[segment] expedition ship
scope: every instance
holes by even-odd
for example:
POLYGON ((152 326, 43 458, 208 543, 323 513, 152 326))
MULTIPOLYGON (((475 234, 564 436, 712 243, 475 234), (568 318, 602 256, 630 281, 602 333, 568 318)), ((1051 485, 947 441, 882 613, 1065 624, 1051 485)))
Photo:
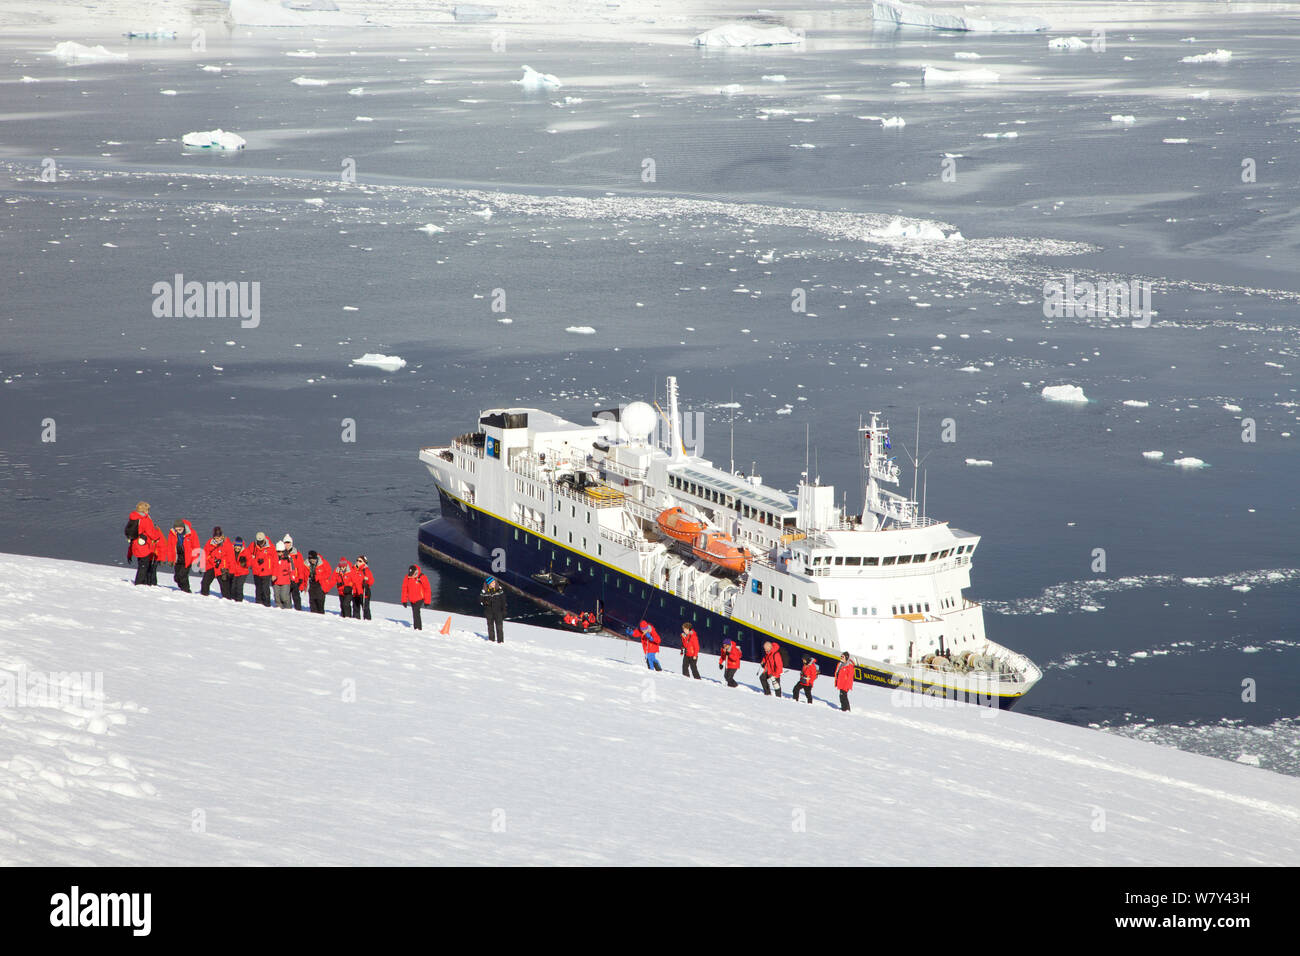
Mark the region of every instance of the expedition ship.
POLYGON ((794 495, 763 484, 758 476, 727 472, 684 449, 675 378, 668 378, 666 410, 641 402, 593 414, 593 424, 572 423, 538 408, 505 408, 483 411, 475 430, 418 453, 438 488, 442 516, 419 527, 419 553, 480 574, 492 574, 507 587, 557 612, 593 612, 605 629, 623 635, 645 618, 674 646, 682 621, 689 621, 699 635, 702 654, 718 653, 725 640, 739 640, 746 661, 759 661, 766 640, 815 656, 823 673, 832 672, 843 651, 851 654, 857 681, 1010 709, 1042 676, 1029 658, 987 639, 981 606, 965 597, 978 536, 921 515, 916 501, 880 486, 900 484, 887 426, 874 411, 860 428, 865 505, 858 516, 836 506, 834 487, 803 475, 794 495))

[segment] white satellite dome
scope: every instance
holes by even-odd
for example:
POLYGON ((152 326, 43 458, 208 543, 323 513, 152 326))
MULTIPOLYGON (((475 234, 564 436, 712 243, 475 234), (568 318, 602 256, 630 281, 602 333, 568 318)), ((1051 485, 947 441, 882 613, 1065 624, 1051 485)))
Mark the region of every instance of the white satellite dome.
POLYGON ((631 440, 644 441, 655 429, 657 422, 657 413, 653 407, 646 403, 639 401, 628 404, 621 412, 620 423, 625 433, 631 440))

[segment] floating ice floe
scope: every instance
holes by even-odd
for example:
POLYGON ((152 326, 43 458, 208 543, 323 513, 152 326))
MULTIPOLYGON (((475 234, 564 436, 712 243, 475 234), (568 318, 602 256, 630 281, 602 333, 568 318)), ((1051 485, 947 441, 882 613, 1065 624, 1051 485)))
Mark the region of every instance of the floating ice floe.
POLYGON ((590 326, 569 326, 564 330, 569 333, 589 335, 595 334, 596 330, 590 326))
POLYGON ((1060 37, 1049 40, 1048 46, 1049 50, 1079 51, 1087 49, 1089 45, 1087 42, 1077 37, 1072 36, 1068 37, 1060 37))
POLYGON ((1157 450, 1151 450, 1142 452, 1143 457, 1150 460, 1162 460, 1165 452, 1157 450))
POLYGON ((874 0, 872 7, 873 27, 921 26, 933 29, 991 33, 1029 33, 1042 32, 1050 29, 1050 24, 1038 18, 1026 17, 999 19, 972 17, 950 13, 942 13, 919 5, 899 2, 895 0, 874 0))
POLYGON ((1190 141, 1186 138, 1163 138, 1161 143, 1166 144, 1177 145, 1186 144, 1190 141))
POLYGON ((347 94, 353 96, 360 96, 364 95, 364 87, 358 87, 347 90, 347 94))
POLYGON ((1174 460, 1172 464, 1177 467, 1185 469, 1199 469, 1209 467, 1208 463, 1198 458, 1189 456, 1174 460))
POLYGON ((375 367, 387 371, 396 371, 406 366, 406 362, 402 357, 385 355, 378 353, 367 353, 355 360, 350 364, 375 367))
POLYGON ((1235 404, 1229 403, 1224 403, 1222 406, 1224 409, 1230 412, 1237 413, 1242 411, 1242 407, 1235 404))
POLYGON ((326 80, 312 78, 300 76, 293 79, 291 82, 296 85, 303 86, 324 86, 328 85, 330 81, 326 80))
POLYGON ((894 218, 884 227, 870 230, 868 234, 873 238, 884 239, 909 239, 929 241, 944 240, 961 241, 963 237, 958 231, 945 235, 941 227, 932 222, 921 220, 904 221, 900 218, 894 218))
POLYGON ((320 197, 310 197, 304 200, 304 203, 316 206, 324 206, 325 200, 320 197))
POLYGON ((912 83, 905 81, 899 81, 891 84, 891 87, 902 88, 910 87, 912 83))
POLYGON ((802 44, 805 36, 781 26, 757 27, 749 24, 737 23, 723 25, 698 34, 693 41, 694 45, 705 47, 743 47, 789 45, 802 44))
POLYGON ((201 148, 210 148, 228 150, 237 150, 245 147, 247 141, 237 134, 219 129, 208 131, 186 133, 181 140, 185 147, 201 148))
POLYGON ((552 74, 546 74, 533 70, 529 65, 523 65, 523 74, 521 78, 512 82, 528 90, 558 89, 562 85, 560 80, 552 74))
POLYGON ((1122 404, 1129 407, 1145 408, 1149 406, 1149 402, 1142 400, 1124 400, 1122 404))
POLYGON ((1132 115, 1114 114, 1110 116, 1110 121, 1113 123, 1118 123, 1128 125, 1135 123, 1135 117, 1132 115))
POLYGON ((204 65, 199 68, 205 72, 219 73, 222 72, 222 67, 218 65, 204 65))
POLYGON ((954 53, 954 58, 966 60, 974 60, 982 58, 980 53, 968 51, 960 51, 954 53))
POLYGON ((294 58, 315 58, 319 55, 317 51, 301 49, 300 50, 290 51, 286 51, 283 55, 294 58))
POLYGON ((1018 132, 1014 131, 1005 131, 1007 132, 981 133, 982 138, 997 139, 1011 139, 1018 138, 1018 132))
POLYGON ((787 77, 782 74, 769 74, 760 76, 763 82, 782 83, 787 82, 787 77))
POLYGON ((431 223, 426 223, 426 224, 418 228, 418 231, 431 235, 446 232, 443 228, 431 223))
POLYGON ((926 86, 956 84, 979 84, 998 83, 1000 78, 998 73, 988 68, 979 68, 967 70, 946 70, 925 65, 922 69, 922 81, 926 86))
POLYGON ((1232 51, 1224 49, 1217 49, 1211 52, 1197 55, 1188 56, 1181 58, 1180 62, 1193 64, 1200 63, 1225 63, 1230 61, 1233 55, 1232 51))
POLYGON ((721 95, 728 96, 733 96, 744 92, 744 87, 739 84, 729 84, 725 86, 717 88, 716 92, 721 95))
POLYGON ((967 466, 978 467, 990 467, 994 463, 990 460, 968 458, 964 460, 967 466))
POLYGON ((159 91, 160 95, 169 96, 174 96, 178 95, 177 91, 173 89, 164 89, 159 91))
POLYGON ((64 41, 57 44, 48 54, 56 58, 71 63, 111 62, 127 61, 127 54, 110 51, 102 45, 90 47, 74 41, 64 41))
POLYGON ((882 128, 904 128, 907 122, 901 117, 897 116, 880 118, 882 128))
POLYGON ((1070 403, 1087 403, 1088 399, 1079 385, 1063 385, 1047 386, 1043 388, 1041 394, 1044 399, 1051 401, 1070 403))

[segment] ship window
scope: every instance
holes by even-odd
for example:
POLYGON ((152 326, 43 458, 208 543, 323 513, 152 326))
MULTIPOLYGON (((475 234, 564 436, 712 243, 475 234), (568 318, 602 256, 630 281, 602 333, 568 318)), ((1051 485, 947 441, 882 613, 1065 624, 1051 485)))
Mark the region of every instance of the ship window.
POLYGON ((929 602, 924 603, 924 608, 925 612, 929 612, 930 610, 930 606, 929 602))
POLYGON ((891 606, 891 614, 896 615, 897 615, 898 611, 897 606, 891 606))
POLYGON ((752 592, 761 597, 763 593, 763 584, 760 580, 754 579, 752 582, 752 592))
POLYGON ((797 607, 797 594, 792 593, 791 599, 791 603, 792 607, 797 607))
POLYGON ((514 538, 516 541, 519 540, 519 531, 516 527, 516 529, 514 529, 514 538))
POLYGON ((599 544, 598 545, 598 556, 601 556, 603 553, 603 546, 599 544))
POLYGON ((860 566, 862 560, 860 556, 845 556, 844 562, 846 566, 860 566))
POLYGON ((926 556, 923 554, 913 555, 913 563, 922 563, 926 560, 926 556))
POLYGON ((907 604, 907 613, 911 614, 915 613, 913 604, 907 604))
POLYGON ((834 565, 840 566, 844 564, 844 557, 840 555, 836 555, 834 558, 834 565))
POLYGON ((876 616, 877 614, 877 610, 874 606, 870 610, 871 616, 876 616))
POLYGON ((875 556, 868 556, 863 559, 864 566, 878 566, 879 562, 879 558, 875 556))
POLYGON ((957 554, 960 555, 964 553, 965 551, 965 546, 959 546, 957 550, 957 554))
POLYGON ((939 557, 939 552, 935 552, 930 554, 928 560, 934 560, 939 557))
POLYGON ((881 559, 882 566, 890 566, 895 564, 896 560, 895 556, 886 556, 881 559))

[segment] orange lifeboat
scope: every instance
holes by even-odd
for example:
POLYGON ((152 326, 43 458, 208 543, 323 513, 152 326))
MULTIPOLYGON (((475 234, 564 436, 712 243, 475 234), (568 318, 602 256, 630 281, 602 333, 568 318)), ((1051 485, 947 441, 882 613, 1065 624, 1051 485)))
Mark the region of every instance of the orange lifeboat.
POLYGON ((685 543, 693 543, 704 530, 705 526, 703 522, 690 517, 681 507, 672 507, 661 512, 656 518, 656 522, 660 530, 669 537, 685 543))
POLYGON ((700 534, 691 551, 696 557, 709 562, 734 573, 745 572, 751 555, 748 549, 738 546, 728 535, 716 533, 700 534))

